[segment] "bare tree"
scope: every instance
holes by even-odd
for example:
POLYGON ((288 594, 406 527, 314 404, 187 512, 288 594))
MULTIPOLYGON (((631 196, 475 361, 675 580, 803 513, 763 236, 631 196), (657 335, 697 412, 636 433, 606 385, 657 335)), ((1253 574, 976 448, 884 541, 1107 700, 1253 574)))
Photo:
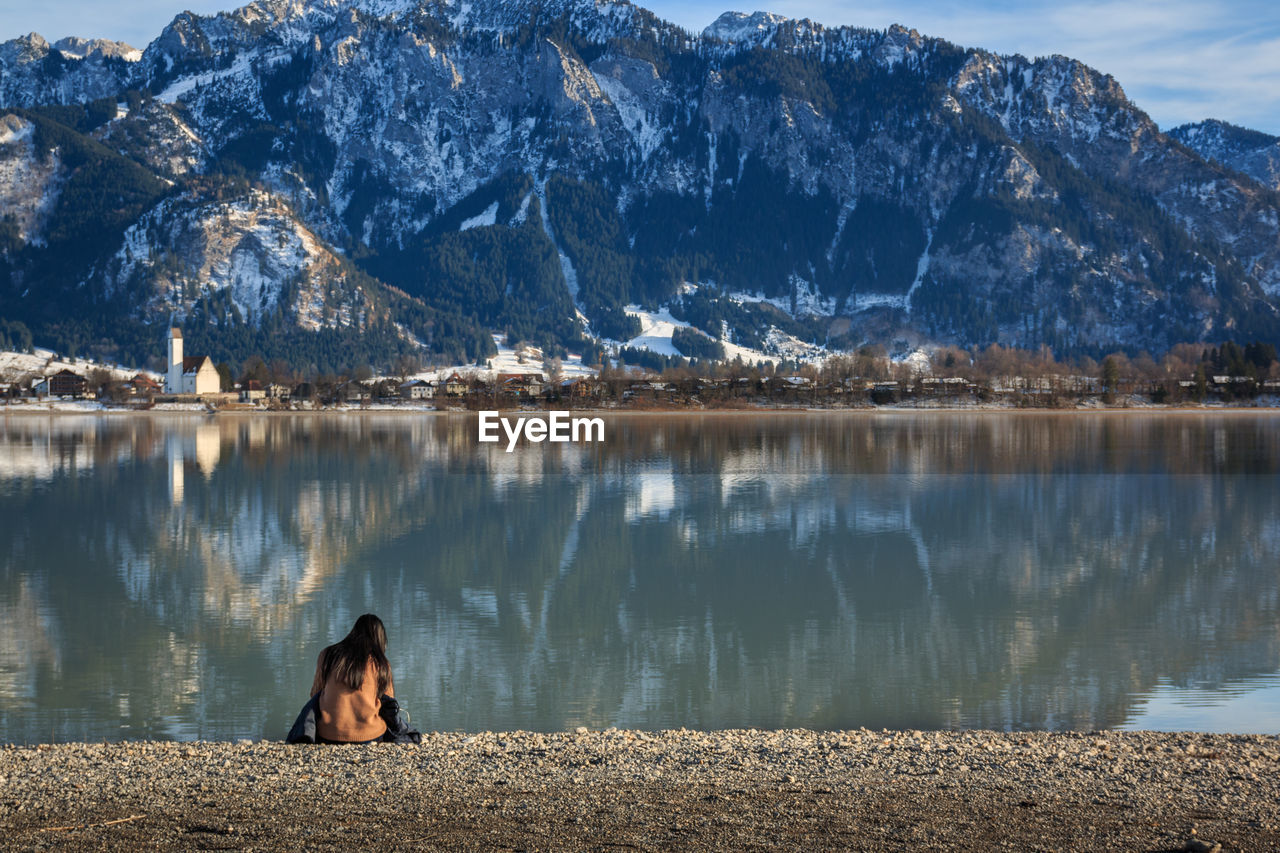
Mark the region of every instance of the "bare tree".
POLYGON ((544 356, 542 363, 542 367, 545 379, 549 385, 558 386, 563 378, 563 370, 562 361, 559 357, 551 356, 544 356))

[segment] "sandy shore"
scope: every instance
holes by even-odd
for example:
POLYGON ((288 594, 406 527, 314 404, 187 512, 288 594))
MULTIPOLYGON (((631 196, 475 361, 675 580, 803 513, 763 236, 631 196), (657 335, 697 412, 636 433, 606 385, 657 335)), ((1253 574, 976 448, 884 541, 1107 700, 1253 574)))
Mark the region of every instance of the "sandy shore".
POLYGON ((138 743, 6 747, 0 751, 0 845, 7 849, 134 849, 763 850, 857 849, 862 850, 1280 850, 1280 738, 1273 736, 1136 733, 844 732, 591 732, 429 734, 421 746, 294 747, 276 743, 138 743))

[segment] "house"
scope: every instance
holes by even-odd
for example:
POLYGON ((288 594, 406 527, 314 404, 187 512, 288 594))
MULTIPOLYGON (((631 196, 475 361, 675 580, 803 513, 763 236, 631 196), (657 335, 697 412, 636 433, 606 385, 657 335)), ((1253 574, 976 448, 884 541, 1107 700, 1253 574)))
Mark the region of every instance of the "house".
POLYGON ((436 389, 434 384, 425 380, 419 379, 412 379, 398 385, 401 397, 405 399, 414 400, 430 399, 434 397, 436 389))
POLYGON ((975 390, 972 384, 962 377, 926 377, 921 380, 921 388, 924 393, 935 396, 945 396, 969 393, 975 390))
POLYGON ((241 387, 239 398, 240 402, 245 403, 255 403, 266 398, 267 394, 266 390, 258 380, 249 380, 241 387))
POLYGON ((211 359, 207 356, 183 356, 183 338, 180 328, 172 327, 168 342, 168 368, 165 387, 165 392, 171 394, 213 394, 220 391, 221 381, 211 359))
POLYGON ((151 398, 162 391, 162 385, 150 377, 145 374, 138 373, 128 383, 132 393, 135 397, 151 398))
POLYGON ((285 401, 289 400, 291 395, 291 389, 286 385, 275 383, 269 383, 266 388, 266 396, 270 399, 285 401))
POLYGON ((560 384, 561 393, 575 399, 603 397, 606 389, 604 383, 594 378, 581 377, 574 379, 565 379, 560 384))
POLYGON ((338 398, 344 402, 353 405, 358 404, 362 405, 371 402, 372 398, 372 394, 369 388, 359 381, 352 380, 340 386, 338 398))
POLYGON ((68 369, 64 369, 47 378, 48 395, 58 397, 82 397, 85 393, 87 382, 85 378, 68 369))
POLYGON ((783 395, 794 396, 803 391, 810 391, 816 386, 811 378, 797 375, 774 375, 768 383, 770 393, 774 395, 783 395))
POLYGON ((522 373, 520 374, 498 374, 496 378, 496 384, 499 389, 518 398, 531 398, 541 396, 544 387, 542 373, 522 373))
POLYGON ((463 396, 467 393, 468 387, 468 382, 455 372, 444 380, 444 389, 446 396, 455 397, 463 396))

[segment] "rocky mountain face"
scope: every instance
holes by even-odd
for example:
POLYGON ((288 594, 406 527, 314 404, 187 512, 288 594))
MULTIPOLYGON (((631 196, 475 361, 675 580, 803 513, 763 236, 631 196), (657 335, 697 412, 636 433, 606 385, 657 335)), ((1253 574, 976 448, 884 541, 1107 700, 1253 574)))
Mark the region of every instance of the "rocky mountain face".
POLYGON ((1169 136, 1185 145, 1207 160, 1214 161, 1244 174, 1273 189, 1280 190, 1280 138, 1217 120, 1207 120, 1199 123, 1183 125, 1169 130, 1169 136))
POLYGON ((1253 162, 1266 145, 1212 148, 1206 140, 1249 135, 1181 128, 1168 137, 1106 76, 1065 57, 1031 60, 960 48, 897 26, 886 31, 834 28, 767 14, 727 13, 700 34, 687 33, 638 7, 611 0, 263 0, 218 16, 179 15, 142 53, 29 37, 0 45, 0 200, 0 314, 30 322, 40 333, 146 349, 155 329, 173 321, 231 354, 251 345, 314 357, 314 338, 373 359, 421 347, 469 359, 487 353, 491 328, 555 348, 630 339, 638 330, 626 306, 659 307, 716 338, 766 351, 781 334, 845 349, 869 343, 1051 346, 1060 352, 1160 349, 1181 341, 1280 337, 1280 195, 1253 162))

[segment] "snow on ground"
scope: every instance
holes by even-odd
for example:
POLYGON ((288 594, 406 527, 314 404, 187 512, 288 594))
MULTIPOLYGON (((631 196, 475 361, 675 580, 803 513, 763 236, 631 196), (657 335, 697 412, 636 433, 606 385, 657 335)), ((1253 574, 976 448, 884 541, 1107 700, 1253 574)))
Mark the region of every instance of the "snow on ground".
MULTIPOLYGON (((252 71, 253 61, 261 56, 257 51, 249 51, 238 56, 232 64, 226 68, 182 78, 170 85, 155 98, 161 102, 173 104, 199 86, 205 86, 224 78, 249 75, 252 71)), ((292 54, 287 51, 279 51, 261 57, 268 65, 277 65, 290 60, 292 54)))
POLYGON ((638 318, 641 325, 641 334, 626 342, 625 346, 637 349, 646 349, 652 352, 666 356, 681 356, 682 354, 674 345, 672 340, 674 332, 677 328, 690 328, 689 324, 676 319, 665 308, 657 311, 649 311, 637 305, 629 305, 624 308, 627 315, 638 318))
POLYGON ((921 285, 930 265, 931 259, 930 255, 933 233, 930 231, 925 247, 921 256, 918 260, 916 275, 904 298, 904 309, 909 315, 911 308, 911 298, 921 285))
MULTIPOLYGON (((498 354, 488 359, 485 366, 461 364, 445 366, 435 366, 409 377, 426 381, 439 381, 456 372, 464 376, 474 375, 479 378, 490 379, 497 374, 541 373, 545 375, 542 350, 532 345, 523 345, 518 352, 507 345, 504 335, 494 334, 493 339, 498 349, 498 354)), ((583 363, 580 354, 569 353, 561 362, 560 374, 565 379, 597 375, 594 368, 583 363)))
POLYGON ((832 298, 822 298, 814 284, 793 274, 790 279, 793 297, 767 297, 760 293, 750 293, 737 291, 726 294, 729 300, 740 304, 749 303, 767 303, 794 317, 810 315, 824 316, 833 315, 836 310, 836 300, 832 298), (792 310, 793 298, 795 306, 794 313, 792 310))
POLYGON ((459 227, 460 232, 471 229, 471 228, 495 225, 497 220, 498 202, 494 201, 486 210, 476 216, 464 220, 459 227))
POLYGON ((874 308, 886 307, 906 310, 908 306, 906 294, 888 294, 878 293, 864 294, 854 293, 851 298, 850 310, 857 312, 874 308))
MULTIPOLYGON (((824 348, 803 342, 775 328, 771 328, 765 337, 767 351, 753 349, 721 340, 727 361, 739 359, 748 364, 766 361, 777 361, 781 358, 817 363, 826 359, 829 354, 824 348)), ((647 350, 667 356, 682 356, 671 340, 676 328, 693 328, 690 324, 672 317, 668 309, 648 310, 636 305, 628 305, 624 309, 628 315, 636 317, 641 322, 641 334, 623 344, 628 347, 647 350)))
MULTIPOLYGON (((538 198, 542 223, 544 232, 557 251, 563 277, 574 304, 577 318, 581 321, 585 335, 591 336, 590 324, 578 301, 579 288, 576 272, 571 260, 557 242, 550 221, 547 204, 546 187, 546 179, 542 183, 535 186, 534 190, 538 198)), ((521 208, 521 215, 527 213, 527 197, 521 208)))
POLYGON ((47 399, 37 401, 32 399, 7 400, 4 404, 6 413, 14 413, 25 411, 34 413, 47 411, 92 414, 105 411, 105 407, 100 402, 87 400, 47 399))
POLYGON ((153 372, 119 365, 99 363, 86 359, 63 358, 48 349, 36 348, 34 353, 21 353, 9 351, 0 351, 0 381, 13 381, 24 375, 47 376, 54 374, 66 368, 85 377, 89 371, 97 369, 108 370, 118 380, 129 380, 140 372, 159 382, 164 381, 164 375, 153 372))

